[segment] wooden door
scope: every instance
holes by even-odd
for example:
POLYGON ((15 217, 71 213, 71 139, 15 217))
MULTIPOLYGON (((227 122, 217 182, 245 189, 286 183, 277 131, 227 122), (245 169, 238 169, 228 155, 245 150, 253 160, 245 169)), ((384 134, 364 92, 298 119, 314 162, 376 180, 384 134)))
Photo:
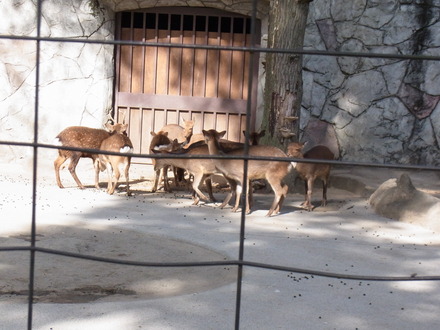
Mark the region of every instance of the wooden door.
MULTIPOLYGON (((156 132, 166 124, 174 123, 181 124, 183 120, 193 119, 195 122, 194 133, 200 133, 202 129, 212 129, 228 131, 226 138, 235 141, 244 141, 242 132, 246 127, 246 111, 249 88, 252 88, 252 127, 255 119, 258 65, 255 60, 253 86, 249 87, 249 53, 232 47, 242 47, 250 45, 250 18, 221 11, 187 7, 177 8, 172 7, 117 13, 117 39, 153 43, 148 45, 122 45, 117 47, 116 65, 115 108, 118 117, 123 112, 129 124, 129 135, 135 147, 135 152, 149 153, 150 131, 156 132), (154 45, 158 43, 165 43, 167 47, 154 45), (218 50, 218 46, 231 47, 218 50), (199 44, 201 48, 190 47, 199 44)), ((256 41, 261 37, 259 26, 256 41)))

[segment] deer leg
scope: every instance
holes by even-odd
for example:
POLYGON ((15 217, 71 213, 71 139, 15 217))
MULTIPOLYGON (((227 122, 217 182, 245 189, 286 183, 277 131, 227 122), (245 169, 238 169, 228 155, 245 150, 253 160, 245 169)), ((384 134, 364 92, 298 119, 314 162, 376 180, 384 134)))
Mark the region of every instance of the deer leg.
POLYGON ((169 184, 168 179, 168 172, 169 166, 165 166, 163 169, 163 173, 164 187, 164 191, 168 192, 172 192, 172 191, 169 184))
POLYGON ((312 202, 312 191, 314 182, 315 181, 311 178, 307 180, 307 187, 306 195, 307 199, 305 205, 306 208, 309 212, 312 211, 313 207, 312 202))
POLYGON ((107 182, 108 180, 107 188, 106 192, 110 194, 111 194, 110 192, 112 188, 112 166, 110 162, 108 162, 106 163, 107 177, 107 182))
POLYGON ((209 176, 205 176, 205 184, 207 188, 209 196, 210 201, 214 203, 216 202, 216 200, 213 194, 212 188, 212 184, 211 177, 209 176))
POLYGON ((57 185, 60 187, 58 188, 64 188, 64 187, 61 182, 60 177, 60 172, 59 174, 60 168, 67 159, 66 157, 59 155, 57 159, 54 162, 55 173, 57 185))
POLYGON ((308 201, 307 197, 308 187, 307 179, 304 179, 304 202, 300 204, 301 206, 305 207, 307 204, 307 199, 308 201))
POLYGON ((127 158, 126 161, 124 168, 124 173, 126 180, 126 192, 127 196, 131 196, 131 193, 129 187, 129 170, 131 162, 131 158, 127 158))
POLYGON ((327 204, 327 195, 328 179, 326 178, 324 179, 323 180, 323 197, 322 201, 321 206, 326 206, 327 204))
POLYGON ((266 216, 271 216, 274 212, 278 213, 282 205, 284 198, 285 194, 287 194, 287 187, 283 187, 281 183, 281 180, 276 179, 278 178, 267 177, 267 180, 271 186, 274 193, 274 199, 270 209, 269 210, 266 216))
POLYGON ((72 176, 80 189, 84 189, 84 187, 77 176, 75 170, 78 163, 80 159, 80 156, 77 154, 73 154, 71 157, 71 161, 68 168, 72 176))
POLYGON ((155 167, 155 178, 152 190, 153 193, 157 191, 157 188, 159 180, 161 175, 160 176, 161 172, 161 169, 156 169, 155 167))
POLYGON ((274 214, 279 214, 283 203, 287 195, 288 190, 288 186, 286 185, 285 184, 282 188, 283 191, 277 206, 276 207, 274 211, 274 214))
POLYGON ((248 214, 250 213, 252 196, 252 187, 250 187, 251 182, 249 181, 251 180, 247 180, 246 199, 246 214, 248 214))
POLYGON ((235 188, 236 194, 236 200, 235 205, 232 210, 232 212, 236 212, 237 211, 239 207, 240 201, 242 190, 242 186, 241 182, 237 182, 236 189, 235 188))
POLYGON ((228 181, 230 188, 230 190, 226 196, 224 200, 220 206, 220 209, 222 209, 228 204, 232 197, 234 197, 236 194, 236 184, 235 180, 230 179, 226 177, 224 178, 228 181))
POLYGON ((100 189, 99 184, 99 177, 100 165, 100 161, 99 157, 97 157, 93 159, 93 163, 95 171, 95 187, 96 189, 100 189))
POLYGON ((120 176, 120 172, 118 164, 117 164, 118 162, 116 160, 115 164, 111 165, 111 168, 113 168, 113 172, 112 183, 111 188, 109 192, 109 194, 113 194, 116 189, 117 188, 120 176))
MULTIPOLYGON (((195 172, 193 181, 192 186, 193 189, 200 198, 207 201, 208 199, 209 201, 208 197, 207 197, 200 191, 199 186, 204 177, 205 176, 201 173, 196 173, 195 172)), ((193 204, 196 205, 198 205, 197 204, 193 204)), ((198 203, 198 201, 196 202, 198 203)))

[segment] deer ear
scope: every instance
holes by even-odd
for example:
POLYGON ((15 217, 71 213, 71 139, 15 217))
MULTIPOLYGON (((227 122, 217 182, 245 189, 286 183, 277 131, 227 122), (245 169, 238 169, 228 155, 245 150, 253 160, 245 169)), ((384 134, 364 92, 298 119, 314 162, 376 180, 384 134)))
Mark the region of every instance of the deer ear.
POLYGON ((226 133, 226 131, 223 131, 218 133, 219 138, 222 138, 226 133))
POLYGON ((263 137, 265 134, 265 130, 263 130, 259 133, 260 137, 263 137))
POLYGON ((156 136, 157 135, 154 131, 150 131, 150 133, 152 136, 156 136))

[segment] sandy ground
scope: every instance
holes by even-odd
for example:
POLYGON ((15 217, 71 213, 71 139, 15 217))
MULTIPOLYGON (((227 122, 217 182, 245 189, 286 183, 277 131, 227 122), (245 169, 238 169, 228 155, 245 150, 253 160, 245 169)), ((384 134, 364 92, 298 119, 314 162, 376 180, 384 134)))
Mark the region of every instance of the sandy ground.
MULTIPOLYGON (((127 197, 122 192, 111 196, 92 187, 93 180, 87 164, 79 162, 78 175, 88 187, 84 190, 77 189, 68 172, 61 173, 66 189, 58 189, 49 170, 39 175, 36 202, 37 246, 87 255, 136 261, 169 262, 211 261, 237 259, 240 218, 241 214, 219 209, 217 204, 191 205, 190 193, 183 188, 171 193, 151 193, 151 170, 135 165, 131 175, 133 196, 127 197)), ((299 207, 304 197, 298 193, 290 193, 281 214, 270 218, 265 217, 273 195, 263 191, 255 193, 255 208, 246 220, 245 260, 343 274, 402 276, 440 275, 440 235, 431 229, 382 218, 372 212, 367 202, 368 194, 388 177, 396 177, 396 171, 339 169, 334 171, 328 207, 316 207, 315 212, 306 212, 299 207)), ((114 265, 42 253, 36 254, 33 329, 232 329, 235 317, 236 267, 158 268, 114 265)), ((440 283, 427 281, 397 282, 353 281, 249 267, 245 267, 240 317, 242 329, 434 329, 439 323, 440 283)), ((7 168, 0 173, 0 247, 28 245, 32 210, 32 183, 30 175, 7 168)), ((26 327, 29 266, 29 252, 0 252, 0 329, 22 329, 26 327)), ((440 184, 436 173, 412 173, 414 185, 439 197, 440 184)), ((321 192, 316 188, 313 200, 318 200, 321 192)), ((224 192, 216 191, 216 197, 223 198, 224 192)))

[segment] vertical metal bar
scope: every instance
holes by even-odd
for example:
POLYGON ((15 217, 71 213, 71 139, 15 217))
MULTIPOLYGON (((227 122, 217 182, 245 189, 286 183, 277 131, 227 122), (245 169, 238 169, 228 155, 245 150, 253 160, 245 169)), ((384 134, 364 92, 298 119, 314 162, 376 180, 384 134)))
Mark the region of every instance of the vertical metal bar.
MULTIPOLYGON (((145 73, 146 53, 146 47, 144 46, 141 48, 143 49, 142 54, 142 70, 141 79, 142 93, 146 92, 145 91, 145 73)), ((146 13, 143 13, 143 35, 142 42, 146 42, 147 29, 146 26, 146 13)))
MULTIPOLYGON (((112 98, 113 110, 115 113, 112 114, 115 119, 117 115, 117 108, 119 107, 119 103, 120 81, 120 77, 121 63, 120 65, 121 57, 121 45, 117 45, 115 53, 114 69, 115 73, 115 79, 113 87, 114 90, 112 98)), ((116 17, 116 39, 121 39, 122 31, 122 13, 119 13, 116 17)))
MULTIPOLYGON (((133 82, 132 84, 133 78, 133 56, 134 52, 133 51, 134 47, 132 44, 130 47, 130 71, 129 88, 129 92, 131 93, 134 91, 132 90, 133 82)), ((134 39, 134 12, 131 13, 130 24, 130 41, 133 41, 134 39)))
MULTIPOLYGON (((36 206, 37 176, 38 150, 36 144, 33 148, 33 172, 32 195, 32 211, 31 234, 30 266, 29 273, 29 282, 28 305, 28 320, 27 324, 28 330, 32 330, 33 314, 34 282, 35 272, 35 256, 36 234, 36 206)), ((39 92, 40 70, 40 47, 41 41, 37 38, 41 38, 41 27, 42 5, 42 0, 37 1, 37 29, 36 52, 35 98, 34 121, 34 143, 38 144, 38 129, 39 107, 39 92)))
MULTIPOLYGON (((242 209, 241 213, 240 232, 239 252, 238 261, 244 261, 244 248, 245 232, 246 210, 247 205, 246 192, 248 188, 247 180, 248 176, 248 161, 244 160, 243 190, 241 195, 242 209)), ((239 264, 238 267, 237 281, 236 302, 235 329, 238 330, 240 327, 241 303, 242 289, 243 265, 239 264)), ((246 110, 246 134, 244 152, 245 156, 249 154, 249 134, 250 116, 252 104, 251 103, 252 89, 248 88, 248 96, 246 110)), ((251 47, 254 47, 255 43, 256 9, 256 0, 253 0, 253 3, 251 19, 251 47)), ((254 65, 255 52, 250 50, 249 71, 248 84, 252 87, 253 80, 253 76, 252 72, 254 65)))

